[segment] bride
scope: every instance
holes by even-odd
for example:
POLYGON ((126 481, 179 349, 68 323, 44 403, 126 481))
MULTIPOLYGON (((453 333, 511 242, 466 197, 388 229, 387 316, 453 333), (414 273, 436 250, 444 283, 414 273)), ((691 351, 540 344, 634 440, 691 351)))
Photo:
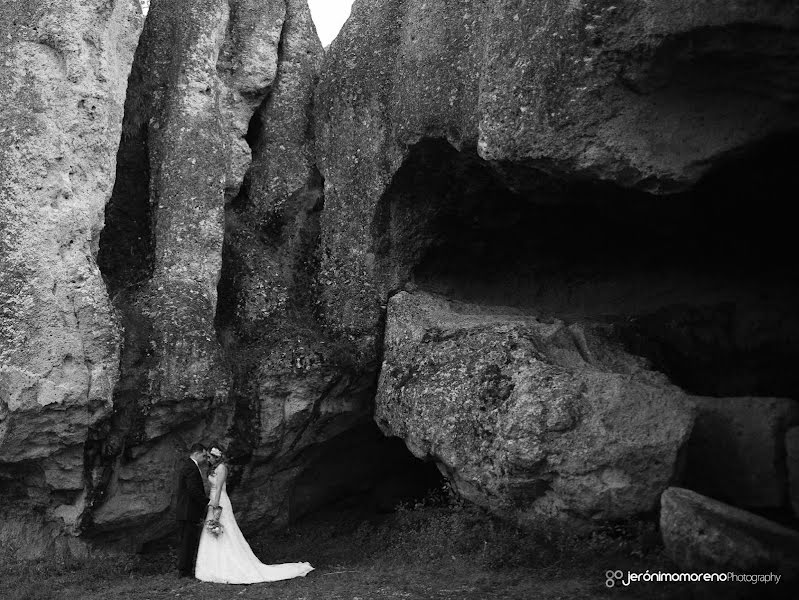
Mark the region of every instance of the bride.
POLYGON ((201 581, 232 584, 248 584, 283 580, 305 575, 314 569, 308 562, 267 565, 260 562, 253 552, 237 525, 226 489, 227 466, 224 461, 224 453, 215 445, 209 452, 211 470, 208 477, 211 486, 210 499, 206 521, 201 534, 196 562, 195 577, 201 581), (217 533, 210 531, 214 521, 218 521, 217 533))

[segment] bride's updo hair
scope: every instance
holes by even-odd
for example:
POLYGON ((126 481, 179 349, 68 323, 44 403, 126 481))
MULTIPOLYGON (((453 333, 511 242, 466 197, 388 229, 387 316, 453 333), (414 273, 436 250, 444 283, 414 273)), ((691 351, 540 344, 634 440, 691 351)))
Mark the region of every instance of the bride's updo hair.
POLYGON ((223 448, 218 444, 213 444, 209 446, 208 453, 213 464, 216 465, 226 461, 227 457, 225 452, 223 448))

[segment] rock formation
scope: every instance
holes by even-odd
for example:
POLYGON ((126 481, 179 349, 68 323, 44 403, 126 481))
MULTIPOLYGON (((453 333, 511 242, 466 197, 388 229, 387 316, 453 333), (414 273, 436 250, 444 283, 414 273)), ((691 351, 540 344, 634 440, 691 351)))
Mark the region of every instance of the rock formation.
MULTIPOLYGON (((753 0, 734 4, 675 2, 653 4, 581 2, 529 3, 522 8, 507 3, 386 0, 356 5, 346 27, 332 45, 316 95, 318 162, 326 183, 326 208, 322 231, 325 256, 322 267, 328 319, 346 334, 373 334, 387 293, 402 283, 416 256, 397 256, 403 251, 422 254, 428 235, 391 232, 400 239, 384 239, 383 222, 393 210, 386 193, 396 173, 422 140, 444 139, 463 155, 459 160, 489 165, 505 187, 521 193, 530 201, 546 202, 545 173, 580 181, 606 181, 628 188, 661 193, 692 187, 705 173, 747 147, 794 128, 797 118, 795 57, 799 16, 796 6, 753 0)), ((431 201, 420 210, 436 208, 431 201)))
POLYGON ((35 553, 54 541, 42 525, 46 521, 71 529, 84 506, 83 448, 89 429, 108 416, 112 408, 112 393, 118 377, 119 331, 96 260, 104 207, 111 193, 127 78, 141 25, 141 17, 136 0, 84 0, 80 2, 1 2, 0 7, 0 93, 3 107, 0 122, 0 434, 0 488, 5 508, 0 530, 3 548, 35 553), (27 535, 21 539, 14 533, 21 522, 27 535))
POLYGON ((114 395, 114 415, 92 429, 85 457, 93 472, 88 494, 93 503, 80 522, 85 535, 137 546, 170 530, 175 458, 194 440, 222 442, 233 460, 230 488, 238 519, 246 531, 283 524, 340 496, 378 481, 388 465, 402 465, 392 448, 375 438, 371 410, 376 374, 354 370, 348 348, 327 335, 318 317, 319 216, 323 207, 322 181, 312 161, 310 106, 323 54, 305 0, 152 2, 130 77, 116 187, 109 202, 99 261, 125 330, 120 380, 114 395), (381 460, 348 471, 320 469, 332 449, 340 448, 342 461, 354 443, 381 460), (314 491, 297 491, 310 472, 317 472, 314 491))
POLYGON ((89 531, 105 533, 135 526, 135 533, 124 531, 127 541, 141 542, 151 538, 151 530, 168 524, 174 458, 194 439, 226 443, 238 467, 232 484, 246 493, 234 495, 239 521, 246 526, 261 526, 287 520, 290 484, 304 466, 287 464, 299 453, 341 431, 340 425, 330 424, 340 412, 348 424, 368 414, 359 404, 350 405, 331 392, 342 381, 335 367, 314 368, 302 354, 304 342, 313 358, 313 342, 300 341, 291 329, 316 335, 295 293, 303 284, 301 262, 312 260, 314 217, 321 202, 320 184, 309 155, 309 104, 322 53, 305 0, 265 1, 153 2, 131 74, 115 195, 110 200, 100 260, 123 320, 126 333, 121 379, 115 394, 115 417, 96 430, 96 454, 104 467, 94 489, 99 505, 85 525, 89 531), (167 485, 145 486, 125 483, 151 479, 150 469, 167 485), (333 399, 323 409, 318 406, 329 396, 333 399))
POLYGON ((327 334, 318 316, 319 216, 323 207, 322 182, 313 160, 310 105, 323 53, 304 0, 153 1, 137 46, 141 15, 135 3, 103 8, 86 1, 71 10, 19 10, 3 4, 4 31, 13 31, 4 78, 8 82, 9 128, 11 153, 3 159, 3 342, 0 464, 3 500, 20 517, 3 524, 4 543, 36 524, 40 543, 10 551, 17 556, 45 554, 56 538, 61 550, 78 552, 84 539, 135 547, 170 532, 175 460, 195 439, 228 444, 234 463, 231 485, 240 524, 249 529, 284 523, 347 493, 363 493, 396 470, 406 472, 411 456, 380 435, 371 417, 376 371, 355 369, 350 347, 327 334), (352 462, 362 452, 371 457, 342 470, 336 460, 352 462), (27 194, 38 198, 30 207, 21 201, 27 194))
POLYGON ((462 495, 498 513, 534 521, 567 513, 583 519, 606 520, 621 519, 654 510, 661 493, 673 477, 679 454, 694 424, 692 408, 682 392, 660 374, 652 372, 642 360, 626 353, 613 338, 611 331, 553 320, 545 323, 528 316, 455 303, 426 295, 401 292, 389 300, 384 359, 376 403, 376 419, 385 432, 401 436, 419 458, 435 457, 462 495))
MULTIPOLYGON (((236 500, 241 522, 252 527, 285 522, 290 513, 311 510, 348 487, 332 478, 319 480, 319 492, 294 500, 293 483, 325 457, 324 442, 369 422, 374 374, 365 382, 347 370, 347 358, 314 327, 312 281, 322 196, 309 145, 309 105, 323 54, 304 0, 264 1, 153 1, 137 48, 141 16, 136 3, 115 3, 109 10, 88 2, 47 14, 37 23, 29 13, 3 4, 3 25, 16 36, 5 52, 12 68, 2 71, 12 109, 5 133, 13 151, 3 158, 3 343, 0 457, 4 499, 16 511, 40 510, 31 522, 48 527, 29 554, 46 552, 50 537, 76 548, 60 531, 99 541, 118 540, 133 548, 170 530, 174 461, 193 440, 229 442, 237 465, 233 485, 244 479, 236 500), (29 206, 21 201, 30 194, 38 200, 29 206)), ((352 434, 372 450, 381 445, 370 435, 352 434)), ((10 540, 20 531, 21 518, 7 525, 10 540)), ((353 486, 352 474, 339 474, 353 486)), ((385 466, 373 463, 368 474, 385 466)))
MULTIPOLYGON (((324 205, 321 178, 314 164, 310 133, 310 108, 323 53, 314 29, 305 0, 289 0, 281 39, 278 69, 268 96, 251 118, 247 136, 254 157, 239 194, 227 205, 225 243, 217 325, 232 366, 230 442, 246 468, 240 473, 239 493, 234 496, 241 522, 252 527, 266 523, 283 524, 330 498, 323 490, 345 485, 337 476, 350 477, 340 472, 318 474, 316 500, 295 502, 294 485, 308 469, 316 469, 327 452, 325 444, 342 435, 364 440, 355 430, 370 420, 375 376, 365 377, 352 369, 346 348, 326 335, 317 315, 319 247, 319 217, 324 205)), ((346 440, 337 439, 333 444, 347 446, 346 440)), ((366 453, 374 446, 364 441, 366 453)))
POLYGON ((463 495, 505 516, 529 521, 548 515, 582 524, 650 512, 666 486, 682 482, 734 503, 786 509, 796 443, 783 439, 799 397, 799 291, 784 190, 799 186, 794 156, 799 134, 799 6, 776 1, 642 3, 361 0, 324 58, 305 0, 152 0, 140 40, 141 15, 135 2, 3 2, 0 148, 0 498, 14 516, 0 526, 3 544, 34 524, 34 555, 54 540, 74 552, 85 539, 138 546, 169 531, 174 461, 192 440, 220 440, 234 457, 230 490, 245 530, 286 523, 345 494, 396 485, 417 465, 374 425, 438 467, 463 495), (736 492, 700 479, 718 460, 725 459, 724 470, 752 476, 736 492), (729 442, 748 454, 742 463, 718 451, 729 442), (718 425, 746 422, 742 437, 718 425), (691 436, 695 402, 703 416, 691 436))
MULTIPOLYGON (((114 192, 108 204, 98 260, 125 332, 120 378, 114 393, 114 415, 94 428, 86 447, 87 468, 92 474, 89 484, 90 509, 84 517, 83 527, 106 527, 116 512, 102 509, 108 492, 124 493, 122 487, 112 487, 114 477, 132 458, 137 446, 203 419, 210 403, 227 395, 227 381, 213 324, 221 263, 225 193, 234 194, 241 183, 247 118, 237 113, 243 94, 252 94, 256 106, 274 74, 274 60, 253 73, 237 55, 249 40, 234 48, 228 32, 237 32, 238 21, 230 21, 228 2, 154 2, 150 7, 129 80, 114 192)), ((280 28, 272 15, 265 15, 266 24, 253 18, 252 28, 280 28)), ((132 503, 164 507, 162 497, 132 503)), ((148 507, 140 517, 153 515, 148 507)))
MULTIPOLYGON (((315 103, 318 166, 325 182, 325 209, 321 218, 321 312, 331 331, 352 343, 360 365, 370 370, 375 356, 384 358, 376 412, 385 433, 403 437, 413 452, 436 459, 464 495, 506 513, 515 495, 502 482, 523 481, 517 517, 549 497, 563 516, 611 515, 621 505, 579 506, 571 489, 560 496, 547 486, 570 478, 570 453, 557 426, 545 443, 531 440, 543 460, 520 468, 505 454, 509 440, 503 429, 536 401, 515 358, 499 359, 494 350, 502 335, 519 336, 516 317, 499 326, 493 310, 589 332, 612 331, 616 356, 634 357, 642 372, 659 372, 666 377, 652 392, 669 397, 660 426, 647 431, 653 440, 667 440, 669 458, 656 475, 637 470, 635 461, 618 454, 608 461, 614 473, 637 472, 652 484, 681 476, 675 453, 687 425, 687 395, 751 398, 752 411, 767 410, 772 396, 797 397, 799 381, 791 365, 799 355, 799 323, 791 307, 799 298, 799 287, 790 258, 784 189, 798 183, 789 162, 797 137, 799 85, 795 59, 799 45, 799 8, 776 2, 643 4, 584 2, 515 3, 388 0, 356 3, 350 19, 327 53, 315 103), (501 406, 515 416, 492 421, 480 409, 481 375, 465 366, 493 364, 509 380, 501 406), (391 297, 401 290, 431 292, 469 305, 468 318, 451 310, 431 311, 391 297), (464 336, 465 350, 448 335, 464 336), (436 421, 434 416, 456 418, 453 423, 436 421), (448 385, 464 394, 448 396, 448 385)), ((594 368, 610 381, 622 371, 587 359, 564 379, 576 384, 594 368)), ((638 392, 615 387, 618 401, 641 408, 635 417, 654 424, 658 408, 633 401, 638 392)), ((627 505, 630 514, 654 503, 656 485, 627 505)), ((599 480, 587 496, 599 502, 615 482, 599 480)), ((785 488, 785 472, 773 472, 775 495, 785 488)), ((556 358, 545 357, 547 368, 563 368, 556 358)), ((554 393, 551 405, 567 401, 554 393)))
POLYGON ((683 488, 669 488, 662 495, 661 525, 666 551, 679 567, 690 572, 726 572, 749 573, 772 572, 783 575, 783 585, 790 586, 790 580, 796 581, 799 570, 799 532, 683 488))

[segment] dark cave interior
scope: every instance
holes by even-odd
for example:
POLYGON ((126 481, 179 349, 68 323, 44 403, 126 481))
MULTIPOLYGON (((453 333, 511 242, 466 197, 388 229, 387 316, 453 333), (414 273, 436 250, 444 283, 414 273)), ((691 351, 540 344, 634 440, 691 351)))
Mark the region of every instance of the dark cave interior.
POLYGON ((794 226, 785 197, 799 182, 793 159, 798 135, 767 140, 728 160, 686 192, 659 197, 602 183, 563 181, 535 170, 490 165, 473 154, 461 153, 443 141, 423 141, 414 147, 381 202, 373 230, 376 251, 389 278, 385 287, 397 289, 409 280, 422 289, 472 303, 513 307, 543 318, 555 317, 568 322, 589 320, 612 323, 632 352, 644 357, 688 392, 711 396, 770 396, 799 397, 799 373, 791 367, 799 358, 799 319, 794 308, 799 300, 799 279, 794 261, 794 226))
POLYGON ((332 504, 345 509, 355 508, 366 513, 391 513, 400 504, 408 505, 420 501, 446 484, 445 480, 433 462, 418 459, 410 453, 401 439, 384 435, 372 421, 349 430, 311 450, 313 456, 295 482, 289 501, 290 520, 295 521, 332 504))

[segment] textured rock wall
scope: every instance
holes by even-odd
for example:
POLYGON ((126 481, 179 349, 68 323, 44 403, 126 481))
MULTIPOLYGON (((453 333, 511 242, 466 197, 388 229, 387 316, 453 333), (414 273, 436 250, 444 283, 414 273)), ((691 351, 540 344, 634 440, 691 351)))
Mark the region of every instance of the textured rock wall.
POLYGON ((153 0, 137 47, 141 18, 135 2, 2 2, 0 262, 0 497, 12 516, 0 529, 5 546, 36 523, 34 555, 53 543, 77 552, 84 539, 140 545, 169 531, 175 459, 195 440, 221 440, 233 457, 231 488, 238 518, 247 530, 285 522, 412 465, 376 433, 373 416, 386 434, 399 436, 416 455, 433 461, 463 495, 503 515, 535 520, 545 515, 585 522, 645 513, 703 444, 687 473, 701 476, 721 444, 734 443, 752 458, 740 472, 752 474, 729 500, 774 509, 787 507, 794 444, 784 430, 796 422, 799 286, 791 259, 792 230, 782 189, 799 185, 792 158, 797 139, 799 7, 783 2, 532 2, 361 0, 324 59, 305 0, 153 0), (760 419, 736 419, 734 429, 712 424, 733 410, 740 397, 760 419), (786 419, 768 420, 775 397, 786 419), (756 490, 771 459, 767 494, 756 490), (704 419, 692 430, 694 395, 704 419))
POLYGON ((799 16, 796 7, 777 2, 672 2, 668 3, 532 2, 521 7, 511 2, 388 1, 355 3, 352 16, 330 50, 316 95, 318 162, 326 183, 323 277, 335 284, 326 289, 327 317, 343 331, 359 335, 374 331, 386 293, 396 282, 382 280, 375 267, 378 258, 371 227, 381 198, 412 145, 424 137, 445 139, 458 149, 474 151, 502 175, 508 186, 517 190, 534 189, 542 171, 575 179, 607 180, 623 186, 660 193, 689 187, 725 157, 774 133, 793 129, 796 121, 795 57, 799 16))
MULTIPOLYGON (((686 414, 689 395, 752 397, 753 410, 767 409, 770 396, 797 397, 799 389, 791 367, 799 351, 794 310, 799 288, 789 256, 786 199, 782 190, 796 184, 789 163, 796 141, 799 22, 798 7, 776 2, 717 3, 491 2, 397 1, 356 2, 350 19, 326 56, 315 104, 318 166, 325 182, 325 209, 321 218, 321 312, 332 333, 350 342, 361 369, 373 369, 375 357, 384 359, 376 411, 385 433, 402 436, 417 454, 434 458, 467 496, 507 513, 513 493, 498 491, 509 472, 499 449, 508 441, 500 425, 462 408, 480 386, 468 369, 452 382, 464 397, 425 396, 443 388, 437 366, 453 367, 465 361, 496 362, 488 348, 476 343, 467 358, 456 343, 447 357, 430 341, 402 350, 418 326, 403 314, 391 316, 392 297, 400 290, 424 290, 470 304, 596 330, 610 329, 619 349, 679 387, 660 388, 686 414), (435 410, 480 425, 458 431, 461 446, 475 450, 466 459, 446 442, 441 423, 415 416, 435 410)), ((535 466, 514 476, 543 484, 514 510, 520 515, 550 493, 546 486, 562 474, 535 466)), ((570 505, 566 491, 554 504, 563 516, 620 515, 625 502, 619 497, 595 512, 570 505)), ((676 451, 687 436, 677 435, 661 475, 681 476, 676 451)), ((773 477, 777 492, 768 504, 784 506, 785 472, 779 467, 773 477)), ((646 434, 657 440, 680 419, 675 415, 646 434)), ((654 506, 655 487, 639 505, 627 504, 628 514, 654 506)), ((668 476, 641 475, 662 490, 668 476)), ((776 430, 773 453, 784 456, 784 443, 776 430)), ((652 404, 640 416, 655 423, 658 409, 652 404)), ((554 458, 568 464, 568 450, 561 449, 554 458)), ((519 381, 523 380, 515 363, 507 367, 519 381)), ((597 488, 585 498, 606 498, 597 488)), ((762 435, 749 428, 742 437, 762 435)))
POLYGON ((387 434, 399 435, 419 458, 435 457, 462 495, 503 515, 534 521, 568 515, 585 520, 617 520, 654 510, 662 491, 673 478, 680 453, 693 425, 693 409, 683 393, 662 375, 649 370, 645 361, 624 352, 610 329, 552 320, 544 322, 523 314, 458 303, 425 294, 400 292, 389 301, 383 365, 377 397, 376 420, 387 434))
POLYGON ((680 488, 670 488, 663 493, 660 521, 666 552, 679 567, 686 570, 703 570, 707 572, 743 572, 760 573, 769 571, 782 574, 782 582, 788 587, 795 586, 799 564, 799 532, 689 490, 680 488))
POLYGON ((83 447, 88 430, 111 413, 113 389, 118 377, 120 334, 96 260, 104 209, 114 181, 115 154, 121 128, 126 82, 141 24, 140 8, 134 0, 104 1, 83 0, 79 2, 32 1, 23 3, 7 1, 0 3, 0 92, 3 108, 0 118, 0 423, 0 483, 5 511, 0 534, 5 549, 36 553, 54 543, 52 536, 40 529, 46 519, 56 528, 74 529, 84 505, 83 447), (26 512, 24 543, 13 531, 26 512))
MULTIPOLYGON (((86 530, 136 543, 158 536, 169 523, 175 459, 194 439, 228 444, 239 467, 250 462, 256 449, 269 459, 282 448, 301 449, 319 439, 295 440, 314 418, 313 395, 322 393, 328 383, 304 381, 295 395, 268 389, 282 386, 269 361, 294 368, 293 356, 286 360, 269 328, 264 343, 260 331, 273 311, 285 316, 284 297, 297 261, 307 254, 302 238, 322 193, 308 154, 308 107, 322 52, 305 1, 152 2, 129 85, 116 189, 108 208, 108 224, 103 235, 101 262, 126 330, 120 382, 115 391, 115 416, 94 430, 94 439, 87 451, 96 467, 92 496, 97 506, 85 521, 86 530), (278 230, 268 230, 267 215, 286 204, 286 220, 297 221, 297 230, 280 239, 278 230)), ((286 490, 267 477, 247 476, 244 495, 235 496, 241 523, 254 526, 287 519, 286 490)), ((236 470, 233 489, 243 473, 236 470)))
MULTIPOLYGON (((49 539, 77 552, 63 531, 99 542, 118 541, 131 548, 170 531, 175 459, 195 440, 228 444, 236 464, 232 485, 241 523, 250 528, 279 523, 364 483, 343 472, 326 479, 328 492, 293 494, 294 481, 325 457, 316 448, 357 426, 370 425, 374 373, 365 379, 348 367, 349 360, 315 323, 315 290, 322 183, 311 156, 310 104, 323 53, 304 0, 273 1, 152 1, 140 40, 141 14, 137 3, 17 6, 3 3, 3 35, 10 34, 3 74, 5 111, 3 171, 3 321, 0 467, 3 501, 21 516, 3 529, 4 541, 16 541, 21 528, 37 522, 44 541, 17 555, 46 553, 49 539), (21 515, 33 507, 40 512, 24 521, 21 515)), ((358 435, 372 450, 380 445, 369 435, 358 435)))
POLYGON ((251 94, 250 112, 258 105, 275 73, 275 53, 282 17, 265 13, 234 12, 227 2, 154 2, 150 7, 129 82, 114 194, 108 206, 99 259, 125 331, 120 380, 114 392, 114 415, 94 429, 86 450, 87 466, 93 470, 89 489, 91 508, 84 517, 84 528, 105 529, 123 525, 140 525, 168 508, 172 477, 168 477, 175 456, 161 455, 160 486, 122 486, 118 480, 124 467, 140 470, 147 478, 147 451, 161 451, 160 436, 202 423, 211 404, 225 399, 229 384, 214 326, 224 230, 224 196, 237 193, 249 155, 243 140, 248 120, 243 94, 251 94), (239 36, 243 19, 252 31, 271 31, 262 46, 239 36), (246 59, 246 53, 272 53, 272 60, 255 71, 246 59), (140 512, 128 510, 139 504, 140 512))
POLYGON ((246 531, 281 524, 381 476, 379 460, 362 469, 360 482, 340 469, 320 478, 316 493, 294 493, 296 482, 318 467, 328 450, 366 440, 362 452, 388 457, 391 451, 360 431, 371 426, 375 373, 354 370, 349 348, 327 335, 318 317, 319 216, 324 206, 322 179, 314 165, 310 108, 323 54, 305 0, 271 1, 162 2, 152 2, 130 79, 116 185, 101 242, 100 264, 126 331, 120 380, 115 390, 113 416, 93 428, 85 457, 92 469, 91 502, 82 522, 86 534, 136 545, 164 534, 170 527, 175 460, 193 440, 222 442, 232 458, 231 490, 239 521, 246 531))
MULTIPOLYGON (((136 5, 115 5, 110 11, 85 3, 73 9, 53 3, 23 10, 3 5, 8 30, 22 36, 9 47, 9 106, 21 113, 8 121, 14 150, 3 163, 3 394, 0 413, 2 498, 20 517, 3 530, 14 541, 23 528, 38 523, 42 540, 55 539, 70 552, 83 546, 74 539, 136 547, 171 531, 175 461, 194 440, 227 444, 234 464, 231 486, 239 520, 247 530, 284 523, 347 493, 362 493, 385 476, 389 464, 402 471, 411 463, 382 439, 371 417, 377 373, 356 368, 351 346, 327 334, 319 314, 320 215, 324 205, 323 183, 313 161, 311 104, 323 53, 304 0, 157 0, 151 3, 140 40, 141 15, 136 5), (371 459, 348 469, 329 469, 331 455, 351 463, 355 447, 371 459), (42 198, 33 206, 22 203, 28 193, 42 198), (23 161, 25 153, 42 155, 40 163, 23 161), (95 10, 101 17, 96 32, 89 26, 95 10), (33 506, 40 514, 21 518, 33 506)), ((47 552, 44 540, 27 555, 47 552)))
MULTIPOLYGON (((279 49, 277 72, 268 97, 252 117, 247 136, 254 158, 240 191, 226 209, 226 236, 217 325, 232 366, 231 400, 232 420, 226 437, 243 468, 236 473, 237 492, 233 495, 241 521, 250 528, 268 523, 281 524, 299 513, 291 502, 293 484, 316 459, 316 447, 370 420, 374 377, 364 379, 350 365, 347 349, 326 335, 318 318, 319 218, 324 206, 322 180, 314 164, 310 124, 312 96, 323 57, 305 0, 289 1, 279 49)), ((325 479, 336 481, 336 475, 320 478, 320 489, 325 479)))

